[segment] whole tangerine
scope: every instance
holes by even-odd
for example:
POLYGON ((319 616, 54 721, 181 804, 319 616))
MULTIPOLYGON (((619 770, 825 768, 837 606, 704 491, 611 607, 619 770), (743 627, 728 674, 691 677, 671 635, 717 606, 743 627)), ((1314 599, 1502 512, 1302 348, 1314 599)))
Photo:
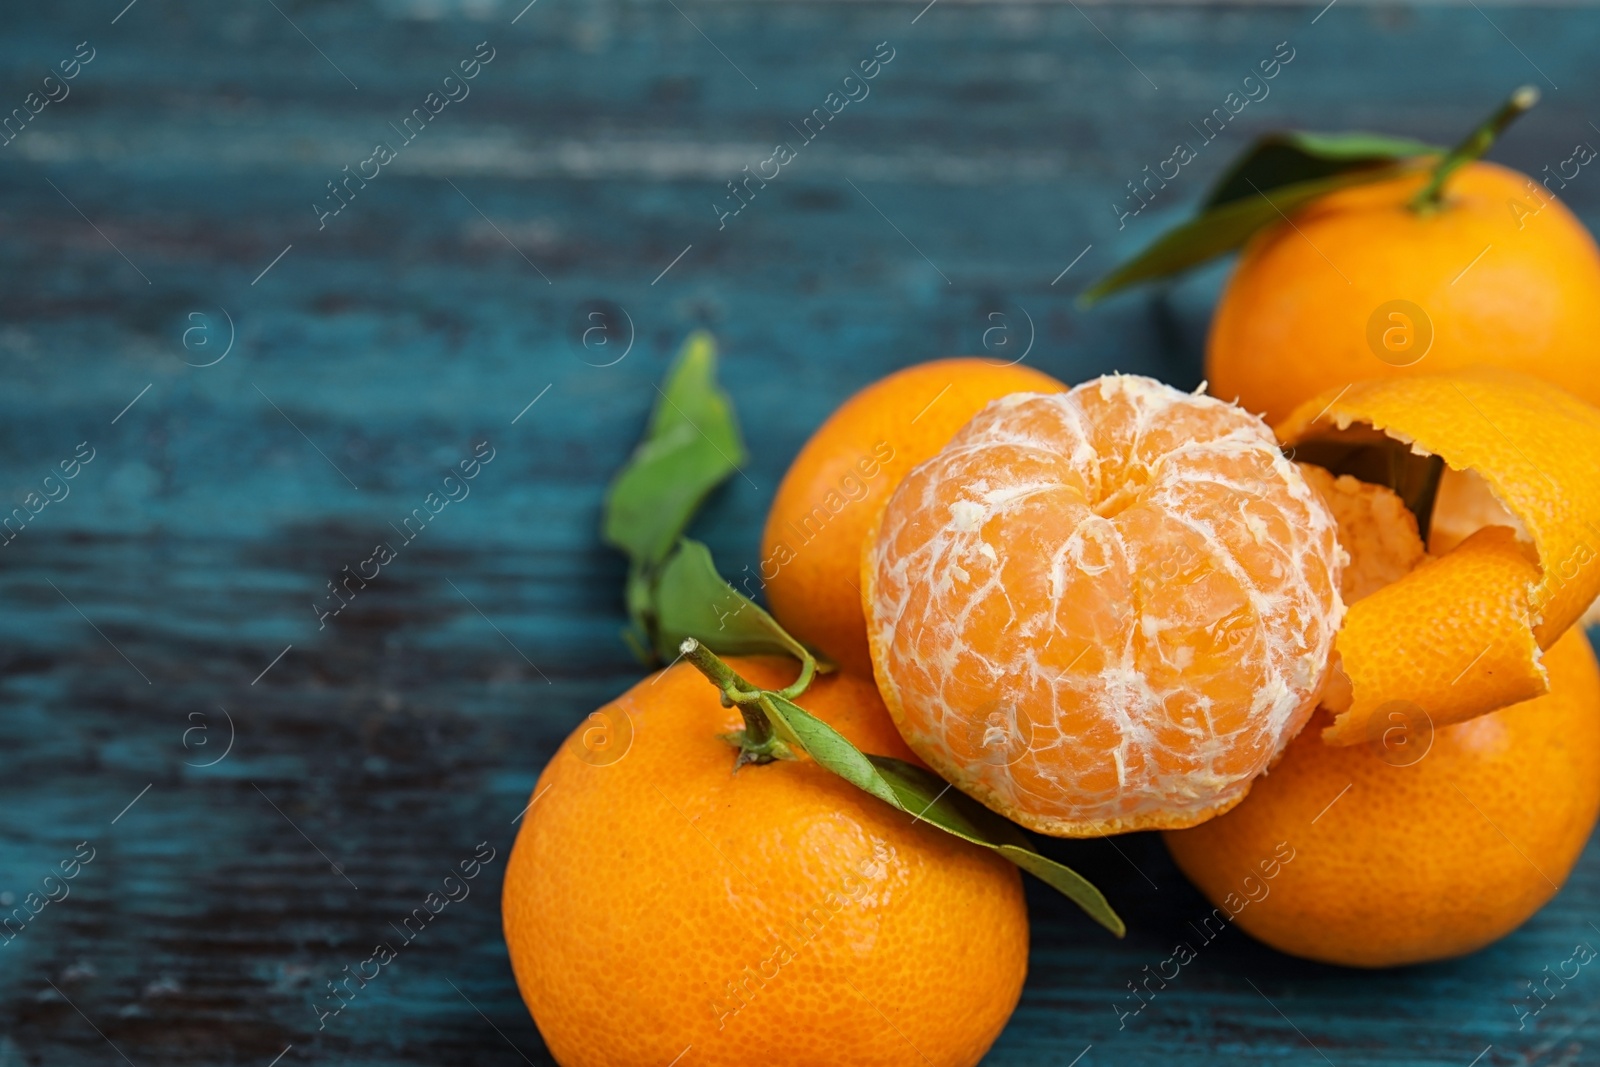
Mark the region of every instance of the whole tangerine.
POLYGON ((1234 405, 1135 376, 1109 376, 1052 395, 1018 394, 991 403, 934 457, 911 472, 892 495, 862 557, 862 592, 878 689, 911 749, 955 786, 1009 818, 1046 834, 1077 836, 1192 825, 1230 808, 1309 717, 1323 683, 1342 609, 1339 591, 1341 556, 1333 516, 1261 420, 1234 405))
POLYGON ((1230 919, 1256 939, 1291 955, 1356 967, 1385 967, 1453 957, 1475 951, 1515 929, 1557 893, 1592 833, 1600 807, 1600 670, 1581 629, 1573 628, 1548 649, 1549 693, 1465 722, 1433 729, 1419 710, 1396 709, 1368 744, 1340 748, 1321 743, 1319 721, 1301 733, 1241 805, 1208 823, 1163 835, 1178 866, 1222 914, 1212 914, 1224 926, 1230 919))
POLYGON ((1002 365, 980 358, 952 358, 910 366, 869 385, 844 402, 812 435, 790 466, 776 494, 763 532, 760 573, 773 614, 789 631, 848 670, 867 675, 871 667, 858 583, 861 547, 874 516, 905 474, 937 451, 988 402, 1011 393, 1060 391, 1067 387, 1049 376, 1022 365, 1002 365))
MULTIPOLYGON (((508 864, 503 905, 505 932, 516 982, 551 1053, 564 1067, 775 1064, 970 1067, 982 1058, 1017 1004, 1028 963, 1028 924, 1018 870, 1006 861, 893 809, 805 758, 735 768, 735 749, 722 738, 744 724, 693 666, 682 662, 648 678, 602 709, 568 739, 542 773, 508 864)), ((868 680, 834 674, 815 680, 800 702, 866 752, 911 759, 868 680)), ((793 678, 793 664, 771 659, 728 659, 728 666, 756 685, 775 689, 793 678)))
POLYGON ((1255 236, 1247 245, 1218 303, 1207 342, 1206 371, 1213 395, 1234 400, 1275 424, 1312 397, 1364 379, 1453 370, 1483 363, 1542 377, 1600 406, 1600 362, 1592 339, 1600 335, 1600 252, 1590 234, 1547 185, 1498 165, 1475 161, 1450 176, 1438 207, 1419 210, 1410 204, 1429 177, 1417 172, 1328 194, 1255 236))

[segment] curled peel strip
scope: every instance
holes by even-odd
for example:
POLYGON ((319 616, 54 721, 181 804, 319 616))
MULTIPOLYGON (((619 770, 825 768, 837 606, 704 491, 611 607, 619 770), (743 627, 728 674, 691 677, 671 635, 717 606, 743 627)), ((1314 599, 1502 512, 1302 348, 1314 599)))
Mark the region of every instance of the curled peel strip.
POLYGON ((1448 373, 1370 380, 1304 403, 1276 429, 1286 447, 1376 432, 1410 446, 1413 452, 1439 456, 1454 471, 1472 471, 1526 534, 1526 545, 1509 526, 1488 526, 1386 587, 1350 606, 1334 648, 1350 684, 1350 703, 1323 733, 1325 743, 1348 746, 1366 740, 1373 715, 1391 700, 1409 700, 1426 709, 1436 727, 1463 721, 1548 691, 1540 654, 1569 628, 1600 593, 1600 412, 1553 385, 1514 372, 1478 368, 1448 373))

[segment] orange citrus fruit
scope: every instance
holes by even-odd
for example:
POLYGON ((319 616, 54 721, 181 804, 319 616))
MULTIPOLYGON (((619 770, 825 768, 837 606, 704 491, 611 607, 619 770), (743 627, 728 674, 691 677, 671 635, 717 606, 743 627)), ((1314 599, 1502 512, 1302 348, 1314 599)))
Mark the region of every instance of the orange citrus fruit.
POLYGON ((1588 840, 1600 809, 1600 670, 1581 630, 1570 630, 1544 655, 1550 681, 1548 694, 1453 726, 1431 727, 1426 719, 1400 715, 1368 744, 1338 748, 1321 743, 1316 722, 1293 741, 1282 758, 1237 808, 1203 825, 1164 835, 1178 866, 1216 907, 1201 925, 1208 938, 1231 921, 1259 940, 1289 954, 1349 966, 1384 967, 1471 953, 1516 928, 1556 894, 1588 840))
POLYGON ((1067 387, 1047 375, 1021 365, 999 365, 978 357, 936 360, 903 369, 863 389, 842 404, 809 439, 785 475, 768 516, 762 542, 760 573, 773 614, 791 633, 847 669, 866 674, 871 670, 858 583, 860 549, 873 517, 907 471, 935 453, 988 402, 1011 393, 1061 391, 1067 387))
MULTIPOLYGON (((1548 683, 1539 657, 1577 620, 1600 592, 1600 422, 1600 411, 1545 381, 1505 370, 1476 368, 1444 374, 1422 374, 1350 384, 1308 401, 1278 428, 1278 435, 1302 458, 1380 447, 1440 458, 1445 466, 1439 501, 1456 507, 1446 538, 1431 538, 1438 555, 1350 605, 1335 643, 1337 678, 1350 683, 1331 690, 1323 704, 1337 715, 1323 736, 1331 745, 1360 744, 1369 738, 1368 726, 1388 705, 1399 700, 1423 708, 1436 727, 1462 721, 1543 694, 1548 683), (1452 485, 1472 487, 1470 492, 1445 492, 1452 485)), ((1356 540, 1343 546, 1356 554, 1356 540)))
POLYGON ((1139 377, 1110 375, 1059 394, 1017 394, 990 404, 937 455, 911 472, 892 495, 862 556, 862 591, 877 683, 901 733, 916 752, 950 782, 1002 814, 1044 833, 1073 836, 1192 825, 1231 807, 1309 717, 1323 681, 1341 611, 1335 519, 1261 421, 1237 406, 1139 377))
POLYGON ((1217 307, 1207 345, 1206 370, 1212 393, 1279 421, 1304 400, 1360 380, 1489 364, 1524 371, 1562 386, 1594 404, 1600 402, 1600 252, 1582 224, 1545 186, 1507 168, 1480 162, 1467 165, 1450 177, 1438 210, 1418 212, 1408 204, 1429 178, 1424 172, 1340 190, 1312 203, 1249 241, 1217 307))
MULTIPOLYGON (((594 714, 560 749, 542 773, 508 864, 503 902, 505 934, 517 983, 552 1054, 564 1067, 787 1064, 829 1067, 840 1064, 956 1067, 978 1063, 1017 1004, 1027 965, 1028 925, 1018 871, 1000 857, 913 820, 804 758, 735 768, 735 749, 719 736, 739 730, 743 719, 693 667, 686 663, 658 672, 594 714)), ((818 679, 799 701, 864 751, 911 759, 868 680, 835 674, 818 679)), ((779 687, 793 678, 792 662, 733 658, 728 665, 756 686, 779 687)))
MULTIPOLYGON (((1473 634, 1499 629, 1531 642, 1531 620, 1504 611, 1538 572, 1518 551, 1512 526, 1477 527, 1439 557, 1426 557, 1416 520, 1392 491, 1306 465, 1306 480, 1330 502, 1349 561, 1341 576, 1358 640, 1341 631, 1336 647, 1363 660, 1379 659, 1377 712, 1339 737, 1330 704, 1349 706, 1349 680, 1336 671, 1316 718, 1236 808, 1204 825, 1166 834, 1166 843, 1180 867, 1216 907, 1196 928, 1208 940, 1232 921, 1279 950, 1325 962, 1374 967, 1420 962, 1471 952, 1515 928, 1554 895, 1584 847, 1600 811, 1600 671, 1580 630, 1567 630, 1542 657, 1543 695, 1447 726, 1451 707, 1424 694, 1464 687, 1493 694, 1495 681, 1456 670, 1452 663, 1475 646, 1473 634), (1513 559, 1535 573, 1512 574, 1510 587, 1483 573, 1484 560, 1513 559), (1420 615, 1427 644, 1410 644, 1411 620, 1420 615), (1441 666, 1458 676, 1447 684, 1433 682, 1441 666)), ((1455 463, 1474 434, 1452 426, 1451 403, 1439 397, 1424 412, 1388 404, 1399 393, 1418 406, 1429 379, 1366 386, 1334 420, 1357 433, 1401 421, 1412 445, 1444 446, 1455 463)), ((1475 398, 1518 433, 1516 381, 1498 377, 1503 396, 1475 398)), ((1547 538, 1553 525, 1550 507, 1518 507, 1547 538)), ((1504 474, 1493 458, 1476 457, 1489 480, 1504 474)), ((1452 376, 1468 393, 1484 382, 1452 376)), ((1514 438, 1497 438, 1491 449, 1514 447, 1514 438)), ((1373 681, 1369 668, 1359 668, 1356 681, 1373 681)))

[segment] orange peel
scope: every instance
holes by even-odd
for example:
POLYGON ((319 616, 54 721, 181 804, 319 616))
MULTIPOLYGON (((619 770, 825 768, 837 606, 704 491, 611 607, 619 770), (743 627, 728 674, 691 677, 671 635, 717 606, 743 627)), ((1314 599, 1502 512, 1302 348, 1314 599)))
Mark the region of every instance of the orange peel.
POLYGON ((1512 371, 1475 368, 1447 373, 1359 382, 1305 403, 1276 429, 1284 446, 1375 432, 1410 446, 1413 452, 1443 458, 1447 476, 1475 475, 1506 514, 1503 525, 1485 526, 1446 552, 1349 607, 1334 646, 1338 664, 1349 682, 1349 707, 1328 706, 1337 716, 1321 736, 1330 745, 1350 745, 1368 740, 1373 726, 1397 700, 1421 707, 1436 727, 1460 722, 1549 691, 1541 656, 1600 594, 1600 479, 1600 412, 1555 386, 1512 371))

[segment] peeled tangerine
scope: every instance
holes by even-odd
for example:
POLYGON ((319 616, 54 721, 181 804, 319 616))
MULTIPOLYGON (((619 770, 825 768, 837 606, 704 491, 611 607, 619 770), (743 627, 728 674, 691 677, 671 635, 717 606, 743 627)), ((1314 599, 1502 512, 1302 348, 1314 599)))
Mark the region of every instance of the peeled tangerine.
POLYGON ((896 724, 913 750, 955 785, 995 810, 1041 833, 1069 836, 1191 826, 1233 807, 1309 718, 1323 684, 1343 610, 1340 589, 1342 555, 1332 514, 1262 421, 1234 405, 1135 376, 1108 376, 1059 394, 1017 394, 993 402, 896 489, 864 549, 862 591, 876 679, 896 724))

